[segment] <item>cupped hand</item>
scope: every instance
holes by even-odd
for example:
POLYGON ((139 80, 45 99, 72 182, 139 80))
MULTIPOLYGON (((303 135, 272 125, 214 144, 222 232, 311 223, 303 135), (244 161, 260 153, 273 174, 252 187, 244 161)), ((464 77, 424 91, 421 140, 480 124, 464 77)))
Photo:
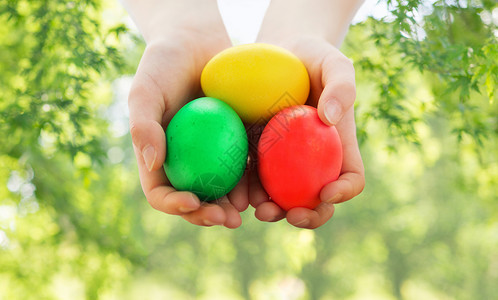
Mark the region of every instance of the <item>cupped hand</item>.
POLYGON ((152 207, 167 214, 178 215, 193 224, 204 226, 223 225, 229 228, 235 228, 241 225, 240 212, 246 209, 248 205, 247 186, 247 178, 243 177, 240 183, 227 196, 209 203, 200 201, 196 195, 187 191, 178 191, 171 186, 163 168, 166 155, 166 143, 164 131, 169 122, 176 112, 186 103, 202 95, 199 82, 200 75, 204 66, 210 58, 220 51, 232 45, 225 31, 217 35, 213 34, 208 36, 196 30, 177 30, 174 34, 166 35, 160 39, 153 40, 148 43, 134 78, 129 96, 130 130, 137 160, 141 185, 147 199, 152 207))
MULTIPOLYGON (((286 212, 272 201, 262 186, 258 177, 254 151, 252 154, 249 181, 249 202, 256 209, 255 214, 258 219, 262 221, 273 222, 286 218, 289 223, 297 227, 313 229, 322 226, 331 218, 334 212, 334 205, 351 199, 361 193, 365 184, 364 169, 356 137, 356 127, 354 119, 354 103, 356 95, 354 66, 351 61, 336 48, 324 39, 311 37, 303 37, 277 44, 289 50, 299 57, 306 67, 310 77, 310 93, 307 104, 317 107, 320 118, 323 122, 329 125, 335 125, 341 138, 343 150, 343 163, 339 179, 323 187, 320 193, 321 202, 314 210, 303 208, 294 208, 286 212)), ((258 143, 253 139, 252 144, 258 143)))

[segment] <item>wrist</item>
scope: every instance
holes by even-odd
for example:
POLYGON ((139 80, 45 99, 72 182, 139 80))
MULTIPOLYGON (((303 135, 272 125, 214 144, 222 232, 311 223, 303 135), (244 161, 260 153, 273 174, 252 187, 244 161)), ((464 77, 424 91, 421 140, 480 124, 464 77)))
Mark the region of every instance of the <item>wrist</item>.
POLYGON ((184 0, 180 1, 174 0, 121 0, 125 8, 129 13, 144 39, 147 44, 161 40, 167 37, 182 37, 183 34, 187 38, 191 35, 196 38, 210 37, 219 38, 227 34, 218 9, 216 0, 184 0))
POLYGON ((264 18, 258 38, 258 40, 264 42, 279 43, 284 36, 287 39, 297 39, 300 37, 305 36, 323 39, 338 48, 344 39, 352 19, 357 10, 361 5, 364 0, 315 0, 311 1, 305 0, 272 0, 264 18))
POLYGON ((329 47, 334 46, 324 37, 319 35, 313 34, 302 34, 298 35, 282 37, 270 36, 263 36, 257 40, 257 42, 264 43, 272 44, 283 48, 288 50, 297 56, 302 60, 307 60, 308 56, 312 55, 316 55, 317 51, 320 51, 329 47))
POLYGON ((257 39, 257 43, 266 43, 276 45, 290 50, 294 49, 299 46, 303 46, 303 44, 312 43, 317 41, 329 43, 325 37, 321 35, 315 33, 311 34, 303 33, 298 33, 294 32, 291 34, 282 35, 278 34, 276 35, 271 33, 267 34, 260 34, 257 39))
POLYGON ((346 34, 346 30, 342 30, 328 31, 323 27, 315 29, 297 28, 294 26, 289 26, 289 28, 280 27, 279 29, 273 30, 275 27, 268 26, 268 30, 264 28, 260 31, 257 40, 257 42, 274 44, 286 48, 292 48, 297 43, 304 43, 308 41, 315 41, 326 42, 338 48, 342 43, 346 34))
POLYGON ((147 44, 167 38, 175 38, 181 40, 193 40, 201 43, 206 40, 225 40, 229 41, 228 35, 222 22, 221 18, 217 16, 201 15, 196 12, 192 12, 181 16, 171 18, 166 15, 160 15, 151 19, 141 32, 147 44))
POLYGON ((199 27, 201 25, 193 24, 186 25, 180 24, 173 28, 174 30, 165 29, 164 31, 156 31, 150 32, 146 39, 146 49, 150 51, 159 51, 165 57, 175 57, 186 58, 185 63, 193 67, 193 70, 201 70, 204 66, 214 55, 231 46, 230 40, 225 31, 215 29, 207 26, 199 27))

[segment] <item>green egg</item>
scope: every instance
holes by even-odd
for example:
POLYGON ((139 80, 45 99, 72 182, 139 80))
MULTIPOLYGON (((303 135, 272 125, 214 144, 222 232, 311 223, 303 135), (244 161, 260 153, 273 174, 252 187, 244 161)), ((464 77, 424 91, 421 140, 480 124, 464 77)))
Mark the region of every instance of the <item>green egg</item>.
POLYGON ((166 175, 175 189, 182 191, 190 191, 194 193, 203 201, 212 201, 225 195, 234 188, 244 173, 248 154, 248 144, 247 137, 243 123, 235 111, 227 104, 217 99, 209 97, 202 97, 188 103, 178 111, 169 124, 166 130, 166 144, 167 148, 165 164, 164 164, 166 175))

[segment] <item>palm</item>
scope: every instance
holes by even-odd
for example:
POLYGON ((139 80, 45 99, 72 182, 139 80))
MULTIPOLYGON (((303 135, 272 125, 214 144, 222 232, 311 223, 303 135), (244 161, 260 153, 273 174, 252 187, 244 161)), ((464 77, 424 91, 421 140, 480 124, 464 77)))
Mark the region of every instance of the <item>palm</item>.
POLYGON ((166 213, 180 215, 189 222, 199 225, 209 225, 222 224, 230 228, 238 227, 241 222, 239 211, 244 210, 248 205, 247 184, 240 184, 228 195, 212 203, 200 203, 196 196, 189 192, 176 191, 170 184, 162 167, 166 154, 164 131, 169 122, 174 115, 185 103, 202 95, 199 83, 200 74, 205 63, 218 52, 230 46, 228 38, 222 44, 218 39, 208 43, 209 39, 201 39, 207 42, 199 43, 200 39, 191 39, 182 43, 183 47, 178 47, 180 41, 176 40, 172 43, 165 40, 148 46, 141 60, 130 94, 129 106, 130 110, 130 129, 134 143, 134 147, 139 167, 140 178, 143 190, 151 206, 166 213), (156 150, 155 155, 147 164, 144 158, 144 149, 151 145, 156 150), (195 49, 190 52, 185 49, 195 49))
MULTIPOLYGON (((338 180, 325 186, 321 192, 321 199, 325 200, 335 196, 334 203, 342 202, 350 199, 360 193, 364 185, 363 166, 356 139, 356 127, 354 121, 354 113, 352 103, 354 99, 354 69, 351 73, 352 67, 347 59, 329 44, 321 40, 298 41, 288 47, 292 51, 303 61, 309 73, 311 86, 307 105, 318 106, 320 117, 324 120, 322 104, 327 98, 334 97, 343 103, 350 102, 344 109, 344 117, 336 125, 343 144, 344 159, 341 174, 338 180)), ((251 173, 249 187, 249 200, 252 206, 256 208, 256 217, 263 221, 277 221, 285 217, 291 225, 306 228, 315 228, 321 226, 332 217, 334 210, 333 203, 322 202, 318 207, 313 210, 302 208, 295 208, 286 212, 273 202, 272 202, 262 186, 256 172, 255 160, 252 159, 251 173)))

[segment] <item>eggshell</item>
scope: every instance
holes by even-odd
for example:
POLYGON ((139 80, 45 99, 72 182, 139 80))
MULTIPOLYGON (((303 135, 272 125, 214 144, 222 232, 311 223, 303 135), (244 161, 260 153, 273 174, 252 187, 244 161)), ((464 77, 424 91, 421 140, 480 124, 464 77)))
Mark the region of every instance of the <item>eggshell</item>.
POLYGON ((340 174, 343 156, 341 143, 339 135, 335 127, 329 127, 319 119, 317 111, 314 107, 302 105, 285 109, 274 116, 265 127, 258 144, 258 169, 261 183, 273 201, 286 211, 296 207, 315 208, 320 202, 319 193, 326 184, 336 180, 340 174))
POLYGON ((227 104, 217 99, 207 97, 203 97, 188 103, 177 112, 166 129, 166 158, 164 166, 166 174, 171 183, 177 190, 194 192, 202 201, 211 201, 225 195, 234 188, 242 176, 246 165, 248 152, 248 142, 243 123, 234 110, 227 104))
POLYGON ((309 77, 306 69, 302 62, 293 54, 287 50, 277 46, 261 43, 256 43, 236 46, 220 52, 207 63, 201 75, 201 86, 205 95, 219 99, 230 105, 238 114, 245 123, 263 123, 268 121, 275 113, 289 106, 305 104, 309 93, 309 77))

